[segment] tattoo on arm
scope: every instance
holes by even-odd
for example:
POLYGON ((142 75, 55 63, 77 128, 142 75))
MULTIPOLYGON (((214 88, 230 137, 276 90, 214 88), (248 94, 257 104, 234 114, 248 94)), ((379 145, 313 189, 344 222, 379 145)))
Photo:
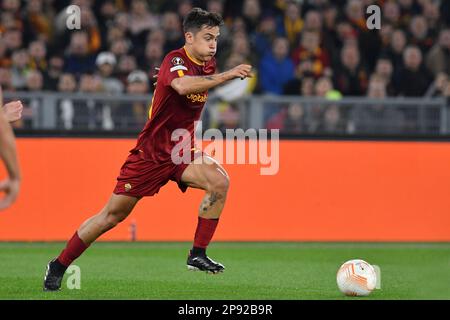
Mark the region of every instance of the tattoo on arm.
POLYGON ((212 76, 202 76, 203 79, 210 80, 210 81, 214 80, 214 77, 212 76))

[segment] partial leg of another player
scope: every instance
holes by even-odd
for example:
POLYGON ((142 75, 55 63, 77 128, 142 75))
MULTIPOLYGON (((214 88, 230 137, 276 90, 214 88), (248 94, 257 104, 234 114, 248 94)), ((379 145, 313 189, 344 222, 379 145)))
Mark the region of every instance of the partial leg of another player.
POLYGON ((127 217, 131 212, 139 199, 134 197, 113 194, 104 208, 97 214, 85 221, 79 228, 68 242, 65 248, 58 257, 49 262, 44 279, 44 290, 49 291, 59 290, 61 286, 61 282, 67 267, 87 249, 91 243, 95 241, 100 236, 109 230, 113 228, 127 217))
POLYGON ((195 234, 193 247, 189 254, 187 262, 188 269, 205 271, 211 273, 216 273, 224 271, 224 266, 207 257, 206 250, 214 234, 219 221, 220 216, 224 207, 229 185, 229 178, 226 172, 220 164, 212 158, 208 156, 203 156, 203 161, 200 163, 195 162, 190 164, 183 173, 181 178, 182 182, 191 187, 202 189, 206 191, 205 195, 199 207, 199 212, 198 223, 195 234))

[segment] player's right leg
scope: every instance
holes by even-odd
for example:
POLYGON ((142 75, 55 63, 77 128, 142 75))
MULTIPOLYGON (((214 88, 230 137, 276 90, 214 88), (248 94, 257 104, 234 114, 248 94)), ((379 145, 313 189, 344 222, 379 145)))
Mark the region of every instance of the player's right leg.
POLYGON ((134 197, 113 194, 104 208, 97 214, 85 221, 79 228, 68 242, 65 248, 58 257, 48 263, 46 273, 44 279, 44 290, 49 291, 60 290, 62 280, 67 267, 87 249, 91 243, 95 241, 100 236, 109 230, 113 228, 122 221, 129 215, 139 199, 134 197))

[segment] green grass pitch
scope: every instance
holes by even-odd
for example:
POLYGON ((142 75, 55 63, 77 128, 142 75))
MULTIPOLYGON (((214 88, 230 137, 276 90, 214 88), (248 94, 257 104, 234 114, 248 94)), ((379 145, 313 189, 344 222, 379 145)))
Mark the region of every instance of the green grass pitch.
POLYGON ((189 243, 120 242, 116 243, 99 242, 94 244, 75 263, 81 269, 81 290, 69 290, 66 285, 67 273, 63 281, 63 290, 59 292, 42 292, 42 284, 46 263, 62 250, 64 243, 0 243, 0 299, 187 299, 203 300, 212 299, 411 299, 450 299, 450 243, 300 243, 292 242, 278 243, 262 242, 258 243, 220 242, 213 243, 208 250, 209 255, 226 266, 225 273, 217 275, 188 271, 185 264, 189 243), (335 278, 337 270, 342 263, 352 258, 360 258, 381 267, 381 289, 364 298, 345 297, 338 291, 335 278))

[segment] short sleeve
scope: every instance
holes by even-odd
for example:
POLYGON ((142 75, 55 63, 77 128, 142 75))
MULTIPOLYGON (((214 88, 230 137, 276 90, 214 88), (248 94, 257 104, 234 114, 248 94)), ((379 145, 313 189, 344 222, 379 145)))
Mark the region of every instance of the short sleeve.
POLYGON ((176 53, 171 53, 173 54, 168 55, 160 68, 158 76, 158 80, 162 80, 164 86, 170 86, 172 81, 176 78, 183 77, 188 70, 186 63, 181 55, 176 53))

